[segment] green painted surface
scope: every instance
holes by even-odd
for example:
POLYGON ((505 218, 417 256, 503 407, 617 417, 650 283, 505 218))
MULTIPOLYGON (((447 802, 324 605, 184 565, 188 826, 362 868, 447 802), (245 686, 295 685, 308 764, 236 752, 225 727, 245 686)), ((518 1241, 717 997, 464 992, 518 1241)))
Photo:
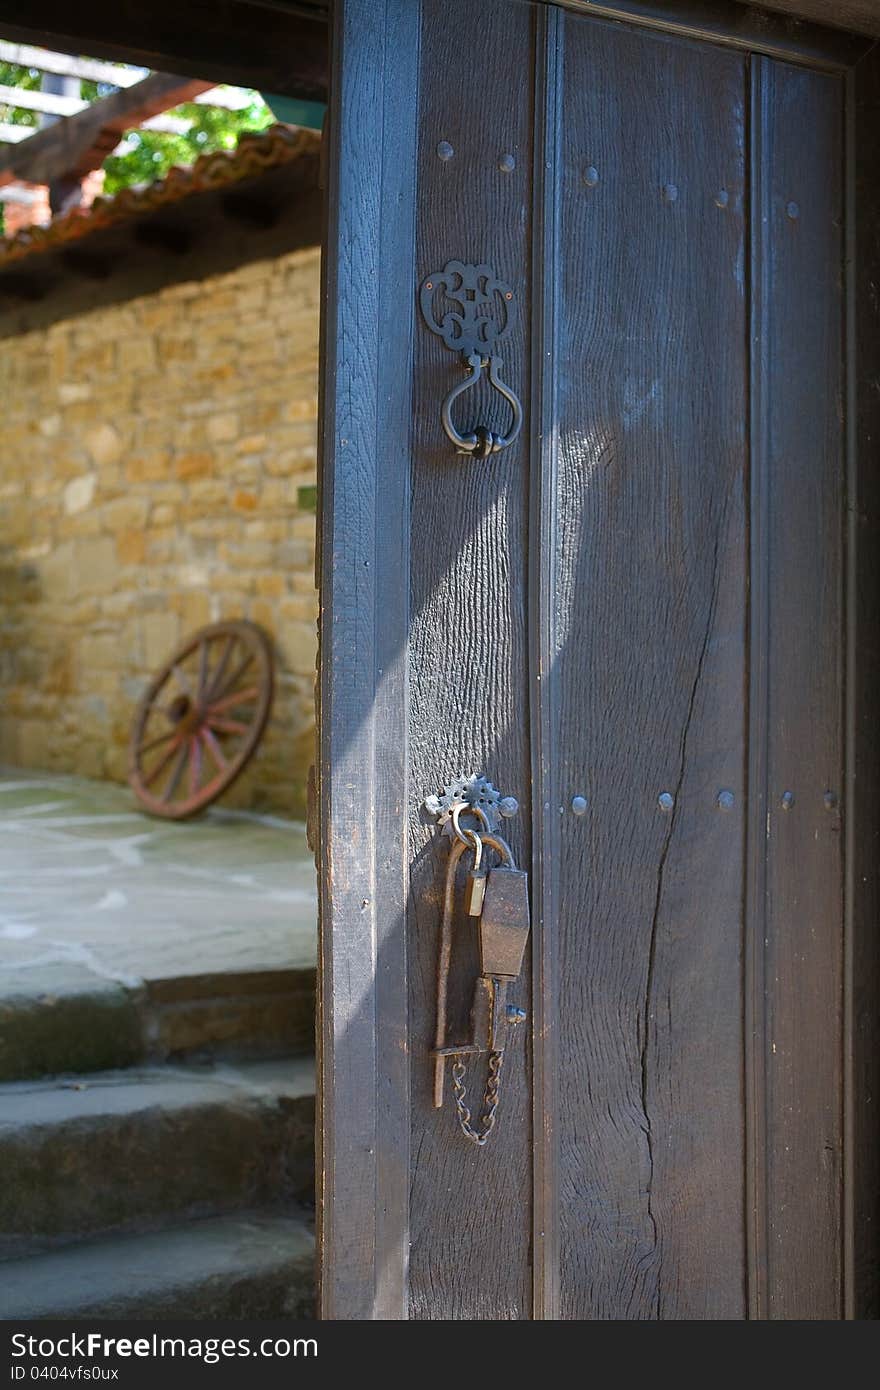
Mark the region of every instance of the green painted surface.
POLYGON ((321 131, 326 107, 325 103, 304 100, 296 98, 266 93, 260 93, 263 99, 278 121, 288 124, 300 126, 321 131))
POLYGON ((300 510, 316 513, 317 509, 317 487, 314 485, 301 486, 297 490, 297 504, 300 510))

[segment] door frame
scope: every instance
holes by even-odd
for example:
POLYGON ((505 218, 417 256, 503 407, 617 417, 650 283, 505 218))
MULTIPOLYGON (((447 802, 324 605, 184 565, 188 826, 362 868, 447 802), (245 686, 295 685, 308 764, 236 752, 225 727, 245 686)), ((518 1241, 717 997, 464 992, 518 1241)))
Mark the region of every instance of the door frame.
MULTIPOLYGON (((407 1318, 410 1056, 407 1023, 407 823, 412 804, 429 790, 408 786, 407 769, 407 514, 416 268, 413 258, 419 11, 417 0, 337 0, 333 32, 327 247, 345 246, 345 257, 326 256, 321 445, 320 870, 320 1016, 319 1235, 322 1248, 321 1307, 325 1319, 407 1318)), ((867 294, 869 278, 880 270, 880 60, 870 39, 755 13, 743 5, 684 0, 669 4, 563 2, 562 7, 727 45, 841 74, 846 80, 847 178, 846 330, 847 430, 844 1024, 844 1317, 878 1316, 878 1292, 872 1233, 880 1224, 880 1145, 864 1101, 878 1095, 878 942, 880 816, 873 793, 880 787, 880 739, 871 727, 880 691, 875 627, 880 584, 880 482, 871 466, 871 440, 880 437, 880 398, 870 387, 880 370, 880 327, 867 294)), ((537 850, 533 866, 533 1026, 544 1038, 553 992, 553 939, 544 929, 553 889, 537 850)), ((556 1316, 550 1212, 555 1163, 551 1141, 535 1173, 535 1317, 556 1316)), ((532 477, 545 465, 540 417, 552 411, 552 383, 539 373, 530 449, 532 477)), ((537 287, 532 363, 545 363, 552 316, 537 287)), ((753 992, 751 1026, 760 1029, 760 976, 753 948, 746 968, 753 992)), ((546 1071, 534 1084, 536 1133, 554 1082, 546 1071)), ((549 187, 536 187, 535 218, 554 217, 549 187)), ((533 715, 534 756, 541 764, 542 728, 533 715)), ((545 0, 544 43, 557 10, 545 0)), ((553 122, 538 92, 536 120, 553 122)), ((750 1316, 762 1316, 758 1294, 751 1291, 750 1316)), ((532 650, 537 659, 537 624, 532 613, 532 650)))

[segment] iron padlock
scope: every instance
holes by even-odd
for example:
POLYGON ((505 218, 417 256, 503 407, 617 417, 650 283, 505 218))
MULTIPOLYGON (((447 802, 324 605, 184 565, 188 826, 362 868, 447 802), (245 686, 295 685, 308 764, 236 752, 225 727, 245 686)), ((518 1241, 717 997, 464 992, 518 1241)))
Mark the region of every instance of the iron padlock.
POLYGON ((524 952, 530 929, 530 918, 527 873, 511 865, 503 865, 488 871, 482 913, 479 919, 479 932, 481 971, 482 975, 506 979, 515 978, 520 974, 524 952))

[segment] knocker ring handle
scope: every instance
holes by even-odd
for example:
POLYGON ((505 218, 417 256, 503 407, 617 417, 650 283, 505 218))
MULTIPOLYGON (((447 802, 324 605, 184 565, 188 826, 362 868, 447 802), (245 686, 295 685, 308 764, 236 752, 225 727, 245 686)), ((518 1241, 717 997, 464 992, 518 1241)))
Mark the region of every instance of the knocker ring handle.
POLYGON ((513 390, 501 379, 500 372, 502 362, 500 357, 494 355, 486 357, 476 351, 466 356, 467 373, 465 380, 455 385, 445 398, 441 408, 441 419, 444 431, 459 454, 485 458, 508 447, 515 442, 521 429, 523 416, 521 403, 513 390), (463 435, 457 430, 452 418, 452 408, 456 401, 476 384, 487 367, 491 385, 501 394, 511 407, 513 417, 510 428, 505 435, 493 433, 484 427, 479 427, 475 432, 463 435))
POLYGON ((509 330, 515 291, 498 277, 487 263, 472 264, 453 258, 440 270, 432 272, 423 282, 419 294, 422 316, 429 330, 440 337, 447 348, 459 356, 465 366, 465 378, 450 389, 441 407, 441 420, 444 432, 459 455, 486 458, 509 447, 519 436, 523 419, 522 407, 515 392, 501 377, 502 360, 495 352, 496 343, 509 330), (463 435, 457 428, 451 415, 457 400, 477 384, 484 370, 488 370, 489 383, 511 407, 512 419, 506 433, 495 433, 483 426, 463 435))

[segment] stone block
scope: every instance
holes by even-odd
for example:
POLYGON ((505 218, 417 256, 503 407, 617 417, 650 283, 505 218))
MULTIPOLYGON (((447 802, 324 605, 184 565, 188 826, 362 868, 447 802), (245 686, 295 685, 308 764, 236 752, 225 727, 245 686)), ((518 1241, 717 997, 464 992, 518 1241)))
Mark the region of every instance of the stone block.
POLYGON ((256 576, 256 592, 262 597, 277 599, 285 593, 286 586, 284 577, 279 573, 269 573, 256 576))
POLYGON ((144 660, 150 670, 158 668, 170 658, 180 639, 180 621, 178 615, 172 612, 157 612, 144 615, 141 621, 141 626, 144 660))
POLYGON ((77 645, 77 657, 80 674, 79 689, 88 689, 90 672, 97 669, 117 668, 122 654, 118 633, 113 633, 86 633, 80 636, 77 645))
POLYGON ((177 478, 182 481, 194 479, 209 478, 214 472, 214 459, 212 453, 205 451, 189 451, 178 455, 175 461, 175 470, 177 478))
POLYGON ((171 471, 170 453, 166 450, 160 449, 156 449, 140 454, 136 454, 128 458, 125 468, 126 478, 131 483, 149 482, 163 480, 170 477, 171 471))
POLYGON ((252 512, 257 508, 259 499, 255 493, 239 489, 233 493, 232 500, 232 505, 236 510, 244 512, 252 512))
POLYGON ((222 412, 211 416, 208 420, 206 427, 208 436, 211 441, 216 443, 232 441, 237 438, 240 428, 238 414, 231 412, 222 412))
POLYGON ((313 672, 315 668, 317 648, 317 636, 314 622, 291 621, 279 624, 275 636, 285 666, 296 673, 305 674, 313 672))
POLYGON ((210 595, 206 592, 193 592, 180 595, 180 610, 183 636, 209 623, 212 619, 210 600, 210 595))
POLYGON ((121 456, 123 447, 119 432, 112 424, 104 422, 85 433, 85 444, 95 464, 99 466, 116 462, 121 456))
POLYGON ((120 372, 132 372, 155 371, 157 363, 155 346, 153 340, 148 336, 144 335, 119 341, 118 361, 118 368, 120 372))
POLYGON ((144 563, 146 552, 146 537, 143 530, 127 529, 120 532, 116 537, 116 546, 117 558, 120 565, 140 565, 144 563))
POLYGON ((77 577, 74 565, 74 549, 73 542, 68 540, 59 545, 45 558, 40 566, 40 572, 44 594, 50 601, 63 601, 73 598, 77 592, 77 577))
POLYGON ((102 536, 94 539, 81 539, 74 542, 75 566, 75 593, 80 594, 103 594, 111 592, 117 582, 118 574, 118 566, 115 542, 111 537, 102 536))
POLYGON ((105 529, 113 534, 130 529, 141 529, 145 526, 150 505, 148 496, 126 495, 105 504, 101 512, 105 529))
POLYGON ((64 381, 58 384, 58 398, 61 404, 67 406, 81 402, 90 401, 93 395, 92 386, 87 382, 64 381))

